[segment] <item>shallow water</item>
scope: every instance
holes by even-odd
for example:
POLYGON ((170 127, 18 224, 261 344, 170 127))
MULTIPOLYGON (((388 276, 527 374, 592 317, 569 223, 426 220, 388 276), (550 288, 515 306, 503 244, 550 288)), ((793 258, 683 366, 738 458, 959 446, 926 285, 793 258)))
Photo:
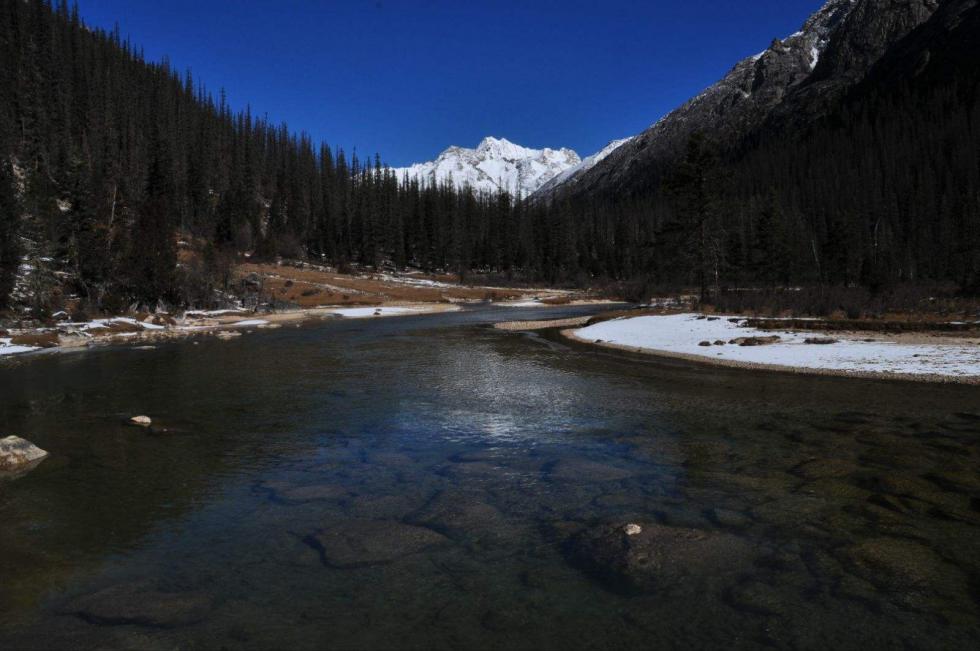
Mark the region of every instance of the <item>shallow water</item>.
POLYGON ((444 315, 336 322, 248 334, 232 341, 169 342, 153 350, 111 349, 56 355, 0 366, 0 433, 23 435, 52 454, 26 477, 0 483, 0 647, 201 648, 389 648, 828 647, 966 648, 980 633, 980 395, 976 388, 764 374, 600 351, 545 336, 492 330, 491 320, 581 315, 584 309, 486 309, 444 315), (571 550, 580 532, 605 523, 690 528, 736 543, 746 564, 729 572, 699 572, 696 561, 681 581, 633 591, 576 560, 571 550), (155 418, 152 432, 126 426, 125 417, 145 413, 155 418))

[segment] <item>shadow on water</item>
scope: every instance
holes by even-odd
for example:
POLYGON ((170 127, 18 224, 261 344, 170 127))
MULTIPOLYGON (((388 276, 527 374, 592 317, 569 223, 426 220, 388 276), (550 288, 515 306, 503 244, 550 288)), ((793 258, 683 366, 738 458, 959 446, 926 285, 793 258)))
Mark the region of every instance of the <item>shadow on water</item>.
MULTIPOLYGON (((179 342, 144 351, 120 349, 52 356, 1 369, 0 432, 28 437, 53 455, 27 476, 0 486, 0 647, 193 646, 363 648, 689 646, 757 647, 966 646, 980 631, 980 561, 975 542, 980 529, 980 403, 975 388, 759 373, 620 354, 568 343, 551 333, 529 335, 492 330, 486 323, 533 312, 490 308, 437 316, 329 323, 246 335, 233 341, 179 342), (629 522, 642 525, 638 556, 625 558, 603 532, 629 522), (148 431, 124 425, 126 416, 149 413, 160 428, 148 431)), ((585 312, 570 307, 545 312, 557 318, 585 312)))

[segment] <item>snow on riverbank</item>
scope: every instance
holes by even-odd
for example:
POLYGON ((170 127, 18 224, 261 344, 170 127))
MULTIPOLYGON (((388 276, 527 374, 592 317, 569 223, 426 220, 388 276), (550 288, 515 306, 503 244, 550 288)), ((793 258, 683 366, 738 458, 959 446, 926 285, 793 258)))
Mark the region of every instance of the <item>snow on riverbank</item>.
POLYGON ((368 307, 364 308, 343 308, 329 311, 333 314, 348 318, 361 318, 377 316, 393 316, 413 314, 420 314, 432 311, 422 307, 368 307))
POLYGON ((40 348, 31 346, 13 345, 10 338, 0 338, 0 357, 8 355, 12 355, 40 350, 40 348))
POLYGON ((70 330, 75 329, 84 332, 109 328, 116 324, 120 324, 132 327, 139 330, 155 330, 160 331, 165 330, 164 326, 155 324, 148 322, 140 322, 135 319, 126 317, 112 317, 114 318, 100 319, 80 323, 78 322, 66 322, 58 325, 61 330, 70 330))
POLYGON ((693 314, 663 316, 644 316, 607 321, 570 332, 574 337, 589 342, 600 341, 604 345, 699 358, 705 361, 858 374, 886 376, 938 376, 963 380, 980 380, 980 346, 970 340, 959 344, 934 344, 898 343, 878 334, 873 342, 851 338, 824 345, 805 344, 806 338, 821 337, 821 334, 780 331, 764 331, 740 326, 724 318, 701 318, 693 314), (742 346, 726 343, 736 338, 780 335, 779 343, 760 346, 742 346), (701 346, 705 342, 725 341, 725 345, 701 346))
POLYGON ((492 305, 499 307, 515 308, 520 307, 560 307, 560 305, 550 305, 537 300, 522 300, 520 301, 504 301, 496 302, 492 305))

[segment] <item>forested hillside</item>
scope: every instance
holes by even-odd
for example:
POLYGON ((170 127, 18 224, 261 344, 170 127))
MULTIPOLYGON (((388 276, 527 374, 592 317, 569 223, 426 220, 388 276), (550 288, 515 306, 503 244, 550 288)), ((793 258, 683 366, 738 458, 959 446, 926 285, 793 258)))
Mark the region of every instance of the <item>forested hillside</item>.
MULTIPOLYGON (((737 140, 713 141, 695 137, 684 158, 625 152, 562 197, 581 223, 603 223, 612 218, 634 226, 622 229, 632 240, 619 242, 626 274, 642 274, 656 282, 687 282, 708 288, 810 285, 864 287, 873 293, 913 284, 971 294, 980 291, 980 60, 980 9, 976 0, 943 0, 922 25, 883 49, 884 54, 845 91, 827 92, 829 70, 880 43, 889 11, 904 12, 913 4, 858 0, 813 76, 790 90, 770 118, 737 140)), ((854 79, 854 70, 845 67, 835 82, 838 89, 854 79)))
POLYGON ((208 303, 213 286, 240 252, 254 251, 255 257, 312 256, 338 262, 413 264, 425 268, 530 268, 536 245, 533 234, 519 229, 520 215, 507 196, 476 196, 457 192, 449 186, 423 188, 412 182, 402 187, 377 159, 363 161, 248 113, 232 111, 222 97, 215 98, 188 73, 180 74, 164 63, 146 62, 138 47, 113 34, 88 29, 63 1, 54 8, 42 0, 0 0, 0 159, 0 302, 7 298, 23 255, 30 270, 31 297, 39 310, 56 305, 62 293, 79 295, 98 309, 115 309, 135 303, 208 303), (208 242, 201 255, 178 265, 178 238, 208 242))
MULTIPOLYGON (((219 299, 234 265, 247 252, 252 259, 307 258, 338 264, 414 266, 426 270, 475 271, 534 281, 579 283, 630 281, 640 299, 654 287, 677 289, 699 284, 705 296, 736 287, 860 286, 876 292, 903 284, 944 285, 952 291, 976 293, 980 287, 980 119, 978 104, 980 13, 976 0, 944 0, 930 20, 891 45, 866 77, 805 122, 773 118, 733 144, 692 137, 685 159, 631 164, 628 186, 560 196, 554 202, 517 202, 506 194, 479 194, 397 178, 376 155, 365 161, 245 112, 236 112, 187 74, 144 59, 137 46, 114 34, 88 29, 62 1, 54 8, 42 0, 0 0, 0 257, 0 303, 9 299, 42 315, 74 295, 92 309, 113 311, 135 304, 210 305, 219 299)), ((841 32, 859 46, 860 26, 845 25, 841 32)), ((792 97, 812 91, 804 81, 792 97)))

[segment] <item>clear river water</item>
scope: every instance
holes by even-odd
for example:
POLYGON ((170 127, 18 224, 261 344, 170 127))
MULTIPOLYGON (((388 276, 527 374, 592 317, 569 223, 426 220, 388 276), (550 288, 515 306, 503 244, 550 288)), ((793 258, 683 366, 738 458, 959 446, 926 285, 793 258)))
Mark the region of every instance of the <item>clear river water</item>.
POLYGON ((212 337, 161 343, 150 351, 121 346, 0 363, 0 434, 23 436, 52 454, 25 477, 0 482, 0 648, 321 648, 352 649, 509 648, 970 648, 980 636, 980 388, 773 374, 605 351, 563 341, 556 333, 512 333, 490 328, 495 320, 572 317, 588 308, 514 309, 483 307, 444 315, 327 322, 253 333, 225 342, 212 337), (609 548, 580 544, 587 532, 628 524, 657 533, 654 553, 624 565, 615 535, 609 548), (155 427, 147 431, 124 423, 133 414, 151 415, 155 427), (713 541, 703 552, 685 553, 685 536, 713 541))

